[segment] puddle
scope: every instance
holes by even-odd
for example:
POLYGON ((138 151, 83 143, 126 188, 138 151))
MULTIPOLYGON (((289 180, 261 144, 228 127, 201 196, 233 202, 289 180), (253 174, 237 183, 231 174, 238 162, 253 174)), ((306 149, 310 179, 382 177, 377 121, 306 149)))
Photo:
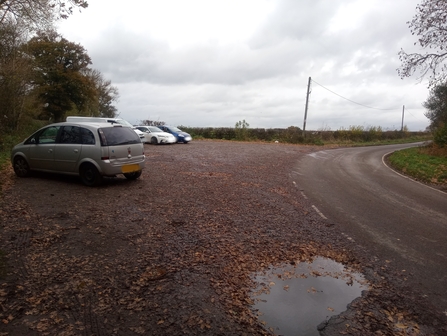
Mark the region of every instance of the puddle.
POLYGON ((356 298, 361 296, 361 292, 368 289, 367 282, 361 274, 350 272, 341 264, 329 259, 319 257, 310 262, 304 262, 294 265, 287 264, 281 267, 270 268, 264 272, 254 274, 253 279, 260 285, 251 293, 254 300, 253 310, 265 327, 278 335, 300 335, 304 336, 319 335, 317 327, 320 323, 328 320, 331 316, 339 314, 347 309, 347 305, 356 298))

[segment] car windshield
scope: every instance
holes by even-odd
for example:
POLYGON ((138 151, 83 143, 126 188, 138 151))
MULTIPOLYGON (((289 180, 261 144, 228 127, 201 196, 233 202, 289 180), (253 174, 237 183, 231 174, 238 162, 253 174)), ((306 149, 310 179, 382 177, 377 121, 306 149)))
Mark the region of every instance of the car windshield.
POLYGON ((100 134, 102 133, 101 139, 102 145, 107 146, 115 146, 129 144, 136 144, 142 142, 137 134, 132 128, 124 127, 107 127, 99 129, 100 134))
POLYGON ((163 132, 162 130, 157 127, 148 127, 148 129, 152 132, 163 132))

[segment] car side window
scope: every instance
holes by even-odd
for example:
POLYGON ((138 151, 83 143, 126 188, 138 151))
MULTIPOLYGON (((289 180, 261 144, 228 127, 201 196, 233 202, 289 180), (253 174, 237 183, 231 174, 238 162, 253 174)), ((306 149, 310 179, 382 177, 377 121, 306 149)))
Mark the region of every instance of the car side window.
POLYGON ((95 143, 95 138, 93 133, 89 130, 85 128, 80 128, 81 133, 82 141, 83 144, 94 145, 95 143))
POLYGON ((35 137, 36 142, 41 144, 54 143, 56 142, 56 137, 60 126, 52 126, 45 129, 39 134, 35 137))
POLYGON ((60 143, 71 144, 80 144, 82 143, 81 139, 81 135, 80 128, 76 126, 64 126, 61 133, 59 141, 60 143))

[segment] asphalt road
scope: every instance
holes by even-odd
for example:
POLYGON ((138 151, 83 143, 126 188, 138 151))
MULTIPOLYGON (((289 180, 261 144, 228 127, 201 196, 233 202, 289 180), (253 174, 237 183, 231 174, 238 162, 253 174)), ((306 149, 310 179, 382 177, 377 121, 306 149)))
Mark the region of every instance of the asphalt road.
POLYGON ((386 263, 390 268, 403 274, 408 284, 429 300, 441 311, 447 313, 447 194, 398 174, 384 164, 383 157, 388 153, 417 144, 396 145, 325 150, 306 155, 299 163, 294 172, 297 186, 306 197, 310 199, 316 211, 329 222, 339 226, 348 239, 353 240, 375 256, 386 263))

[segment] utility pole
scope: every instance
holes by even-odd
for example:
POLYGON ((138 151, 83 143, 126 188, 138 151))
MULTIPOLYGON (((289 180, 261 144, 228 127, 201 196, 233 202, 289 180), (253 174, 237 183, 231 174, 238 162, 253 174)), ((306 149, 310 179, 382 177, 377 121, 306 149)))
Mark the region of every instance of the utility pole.
POLYGON ((401 132, 403 132, 404 128, 404 115, 405 107, 403 104, 402 115, 402 121, 401 128, 401 132))
POLYGON ((308 82, 307 93, 306 97, 305 112, 303 126, 303 138, 305 135, 306 124, 307 118, 308 104, 310 92, 311 81, 311 77, 309 77, 308 82))

